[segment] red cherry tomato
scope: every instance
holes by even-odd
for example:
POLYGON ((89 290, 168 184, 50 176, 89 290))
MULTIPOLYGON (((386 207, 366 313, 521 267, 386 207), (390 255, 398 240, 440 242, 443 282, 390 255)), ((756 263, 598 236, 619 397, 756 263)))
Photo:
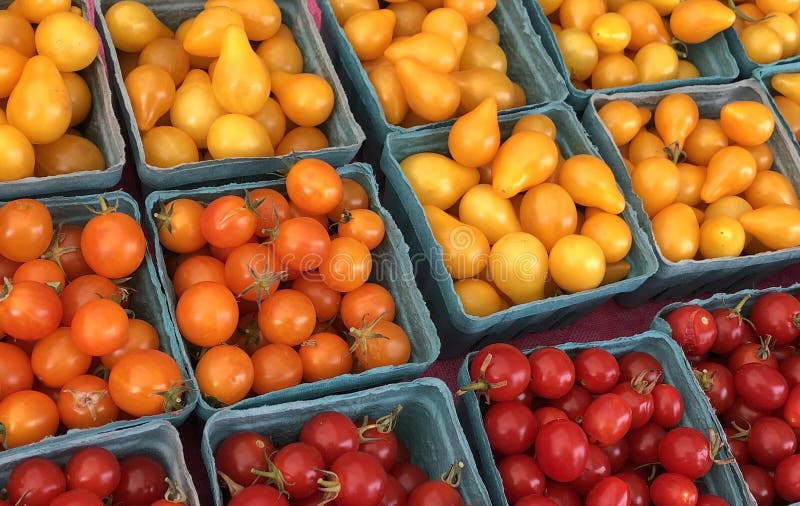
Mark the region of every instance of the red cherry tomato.
POLYGON ((507 455, 522 453, 528 450, 537 438, 538 426, 535 416, 531 410, 517 401, 507 401, 492 404, 484 416, 484 425, 491 449, 500 454, 507 455))
POLYGON ((50 503, 50 506, 103 506, 103 501, 95 494, 87 490, 77 489, 62 493, 50 503))
POLYGON ((163 497, 169 487, 165 480, 167 476, 164 467, 151 457, 140 455, 134 455, 120 460, 120 481, 113 493, 113 505, 126 506, 149 506, 163 497))
POLYGON ((590 393, 596 394, 600 394, 608 392, 617 384, 620 372, 618 363, 615 357, 607 351, 600 348, 589 348, 578 354, 574 361, 576 377, 577 382, 587 388, 590 393))
POLYGON ((750 318, 758 335, 763 337, 771 336, 773 341, 778 344, 788 344, 797 338, 800 334, 800 300, 787 293, 777 292, 762 295, 755 302, 750 312, 750 318))
POLYGON ((289 502, 284 495, 274 488, 260 484, 255 484, 245 488, 234 496, 228 504, 228 506, 260 506, 264 505, 277 506, 289 506, 289 502))
POLYGON ((625 481, 617 477, 607 477, 602 480, 592 488, 586 498, 585 506, 630 506, 630 491, 625 481))
POLYGON ((755 341, 757 337, 755 330, 749 321, 742 317, 741 313, 736 309, 719 308, 710 312, 714 318, 717 329, 717 337, 710 351, 716 354, 726 354, 732 351, 741 344, 748 341, 755 341))
POLYGON ((535 452, 540 467, 544 474, 554 480, 565 482, 571 481, 579 477, 583 471, 588 457, 589 445, 586 435, 580 426, 571 421, 563 420, 555 420, 540 428, 535 443, 535 452))
POLYGON ((575 368, 573 362, 563 350, 551 347, 538 348, 528 356, 531 371, 529 388, 536 396, 548 399, 555 399, 566 395, 573 386, 575 381, 575 368))
POLYGON ((623 438, 630 430, 633 416, 631 408, 624 398, 616 394, 609 393, 601 395, 592 401, 584 413, 582 425, 591 442, 603 445, 613 444, 623 438))
POLYGON ((651 484, 650 489, 651 500, 654 506, 696 506, 697 501, 699 496, 697 488, 693 482, 687 477, 676 473, 663 473, 655 478, 651 484))
POLYGON ((595 445, 590 445, 587 460, 583 472, 577 479, 569 483, 579 493, 584 496, 598 483, 603 479, 611 475, 611 469, 610 462, 608 457, 601 448, 595 445))
POLYGON ((706 354, 714 344, 717 337, 717 329, 714 317, 707 310, 695 305, 684 305, 667 315, 666 320, 670 326, 673 339, 679 344, 686 354, 692 356, 697 355, 701 356, 706 354))
POLYGON ((98 447, 90 447, 78 451, 68 461, 65 468, 66 479, 69 489, 84 489, 90 491, 99 497, 105 497, 111 494, 119 484, 121 469, 117 458, 108 450, 98 447))
POLYGON ((271 442, 261 435, 251 431, 245 431, 236 433, 223 440, 217 448, 214 455, 217 470, 225 474, 236 483, 243 486, 248 486, 265 480, 251 473, 251 469, 267 470, 267 456, 271 455, 275 450, 271 442))
POLYGON ((60 468, 48 459, 37 457, 26 460, 16 466, 10 474, 6 487, 9 501, 14 505, 23 504, 30 506, 49 506, 52 501, 66 490, 66 479, 60 468))
POLYGON ((748 446, 749 454, 754 461, 763 467, 771 469, 776 467, 783 460, 794 454, 797 448, 797 439, 791 426, 782 419, 775 417, 763 417, 755 422, 750 429, 748 437, 748 446))
POLYGON ((761 364, 752 363, 741 366, 734 374, 734 382, 736 390, 746 404, 754 409, 767 411, 777 409, 783 406, 788 398, 789 392, 788 384, 786 380, 777 369, 761 364))
POLYGON ((344 415, 332 411, 328 411, 317 414, 306 422, 300 433, 299 440, 316 448, 321 454, 328 467, 344 453, 356 451, 360 445, 358 431, 354 423, 344 415))
POLYGON ((778 495, 785 500, 791 502, 800 501, 800 453, 789 457, 779 463, 774 472, 774 485, 778 495))
POLYGON ((316 448, 304 443, 290 443, 279 450, 273 457, 273 463, 281 473, 286 491, 291 498, 302 499, 313 495, 317 490, 317 482, 322 476, 321 470, 326 466, 322 456, 316 448))
POLYGON ((526 390, 531 379, 531 366, 526 356, 518 349, 513 346, 502 343, 497 343, 486 346, 478 352, 472 360, 469 367, 472 384, 462 387, 461 391, 472 390, 486 394, 491 402, 513 400, 526 390))
POLYGON ((679 427, 668 431, 660 443, 658 452, 659 460, 667 472, 679 473, 692 479, 698 479, 703 476, 712 468, 712 458, 710 445, 705 435, 696 429, 689 427, 679 427))
POLYGON ((544 491, 546 479, 534 458, 525 454, 518 454, 505 457, 497 463, 497 468, 501 478, 506 498, 509 504, 514 504, 521 498, 528 495, 541 495, 544 491))
POLYGON ((654 402, 654 412, 651 420, 664 428, 670 428, 676 426, 680 421, 683 416, 684 409, 684 405, 682 397, 680 393, 675 387, 665 384, 656 385, 652 393, 654 402))
POLYGON ((373 456, 362 452, 355 451, 345 453, 338 457, 330 467, 330 471, 337 477, 338 487, 338 492, 336 496, 336 504, 340 506, 379 506, 386 490, 386 474, 381 463, 373 456))
POLYGON ((740 468, 748 489, 755 499, 757 506, 768 506, 773 504, 776 494, 775 486, 772 478, 766 470, 759 466, 750 464, 748 465, 741 465, 740 468))
POLYGON ((702 362, 694 365, 694 372, 699 384, 701 388, 708 398, 713 408, 720 413, 725 411, 730 408, 735 400, 736 394, 733 374, 728 370, 726 366, 715 362, 702 362))

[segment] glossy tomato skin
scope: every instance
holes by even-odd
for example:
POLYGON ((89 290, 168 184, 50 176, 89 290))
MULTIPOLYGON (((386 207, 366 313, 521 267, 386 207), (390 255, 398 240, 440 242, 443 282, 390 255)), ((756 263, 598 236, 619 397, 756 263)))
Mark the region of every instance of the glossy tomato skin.
POLYGON ((572 420, 576 420, 582 417, 587 407, 591 404, 593 397, 586 388, 576 383, 565 395, 556 399, 550 401, 550 406, 562 410, 572 420))
POLYGON ((784 419, 790 426, 796 430, 800 429, 800 385, 795 385, 791 390, 783 409, 783 415, 784 419))
POLYGON ((535 443, 535 451, 540 468, 544 474, 552 479, 563 482, 568 482, 578 478, 584 470, 589 450, 589 444, 585 434, 581 427, 572 421, 562 420, 555 420, 540 428, 535 443))
POLYGON ((531 410, 517 401, 508 401, 492 404, 484 416, 484 425, 490 445, 495 452, 505 455, 511 455, 525 452, 534 444, 539 427, 535 416, 531 410))
POLYGON ((585 506, 630 506, 631 494, 625 481, 617 477, 607 477, 596 484, 592 489, 587 496, 585 506))
POLYGON ((766 470, 759 466, 750 464, 740 466, 741 471, 749 490, 754 497, 758 506, 768 506, 773 504, 776 493, 775 486, 772 478, 766 470))
POLYGON ((788 384, 786 380, 777 369, 761 364, 746 364, 738 369, 734 374, 734 383, 738 394, 746 404, 754 409, 767 411, 780 408, 785 404, 789 394, 788 384))
POLYGON ((639 376, 642 371, 648 371, 642 378, 645 381, 652 383, 660 383, 663 379, 663 368, 656 358, 646 352, 634 351, 621 356, 618 360, 620 371, 619 382, 628 382, 639 376))
POLYGON ((701 388, 708 398, 713 408, 720 413, 725 411, 730 408, 735 400, 736 394, 733 375, 723 364, 712 362, 701 362, 694 366, 695 375, 698 377, 701 388))
POLYGON ((689 427, 679 427, 669 431, 661 441, 658 450, 659 460, 667 472, 680 473, 694 480, 704 476, 712 467, 712 458, 710 445, 706 437, 696 429, 689 427))
POLYGON ((582 424, 584 430, 590 438, 590 442, 605 445, 614 444, 625 436, 630 429, 633 417, 631 407, 621 395, 611 393, 601 395, 594 399, 584 412, 582 424))
POLYGON ((338 457, 330 467, 331 472, 337 475, 340 487, 336 500, 336 504, 342 506, 379 506, 385 493, 386 483, 386 474, 380 462, 374 456, 361 452, 356 451, 345 453, 338 457))
POLYGON ((777 494, 785 500, 791 502, 800 501, 800 454, 796 454, 785 459, 776 467, 774 475, 774 484, 777 494))
POLYGON ((321 454, 312 446, 302 443, 290 443, 279 450, 273 457, 273 462, 280 471, 285 481, 286 492, 293 498, 301 499, 313 495, 317 490, 317 480, 321 478, 322 474, 320 470, 324 468, 325 464, 321 454))
POLYGON ((84 259, 89 267, 97 274, 112 279, 124 278, 132 274, 143 261, 146 250, 146 240, 141 227, 131 216, 120 212, 108 212, 94 217, 85 225, 81 235, 80 247, 84 259))
POLYGON ((306 422, 300 433, 299 440, 316 448, 322 456, 328 467, 343 454, 357 450, 359 446, 359 439, 358 430, 353 422, 347 416, 332 411, 328 411, 317 414, 306 422))
POLYGON ((608 392, 617 384, 619 377, 619 366, 616 358, 607 351, 600 348, 589 348, 578 354, 574 361, 576 374, 576 381, 585 387, 591 393, 596 394, 600 394, 608 392))
MULTIPOLYGON (((362 433, 363 440, 359 446, 359 451, 373 455, 379 460, 386 471, 389 472, 396 463, 398 452, 398 439, 392 431, 386 432, 381 432, 375 428, 370 428, 362 433)), ((368 424, 374 424, 377 420, 369 419, 368 424)))
POLYGON ((180 383, 182 379, 181 371, 173 358, 165 353, 158 350, 138 350, 130 353, 122 358, 112 370, 109 377, 108 388, 109 394, 120 409, 134 416, 147 416, 165 412, 165 402, 163 397, 157 394, 168 391, 180 383))
POLYGON ((661 384, 656 386, 652 393, 654 402, 654 411, 651 420, 664 428, 670 428, 676 426, 680 421, 683 416, 684 409, 684 405, 682 397, 679 391, 671 385, 661 384))
POLYGON ((65 466, 65 474, 69 489, 84 489, 90 491, 99 497, 105 497, 111 494, 119 484, 121 471, 119 462, 113 454, 104 448, 96 447, 91 447, 80 450, 72 456, 65 466))
POLYGON ((470 377, 473 382, 479 382, 482 378, 484 383, 480 385, 487 394, 491 402, 513 400, 525 390, 531 380, 531 366, 526 356, 518 349, 513 346, 503 343, 495 343, 485 347, 477 353, 470 364, 470 377), (491 386, 501 384, 505 382, 504 386, 491 386))
POLYGON ((685 476, 675 473, 663 473, 655 478, 650 487, 651 500, 654 506, 695 506, 699 496, 697 488, 693 482, 685 476))
POLYGON ((14 285, 4 297, 0 298, 0 326, 6 334, 20 340, 37 340, 45 337, 57 329, 63 314, 63 310, 61 302, 55 291, 47 285, 34 281, 23 281, 14 285))
POLYGON ((541 495, 544 491, 546 479, 544 475, 533 457, 525 454, 509 455, 497 463, 497 468, 502 480, 504 492, 509 503, 513 504, 521 498, 528 495, 541 495))
POLYGON ((758 335, 763 336, 770 335, 776 344, 788 344, 800 336, 800 300, 787 293, 776 292, 763 295, 756 300, 750 312, 750 318, 758 335))
POLYGON ((647 481, 637 474, 633 472, 621 472, 615 475, 626 483, 630 492, 631 506, 649 506, 650 502, 649 487, 647 481))
POLYGON ((444 482, 436 481, 427 481, 417 487, 409 494, 407 504, 409 506, 425 506, 429 505, 446 506, 463 506, 463 501, 457 490, 444 482))
POLYGON ((261 506, 265 505, 274 506, 289 506, 289 501, 279 492, 275 488, 260 484, 256 484, 247 487, 235 496, 228 502, 228 506, 261 506))
POLYGON ((658 461, 658 450, 661 440, 666 436, 666 431, 659 425, 653 422, 649 422, 639 429, 632 430, 628 436, 629 456, 629 460, 633 465, 638 466, 649 464, 658 461))
POLYGON ((714 317, 707 310, 695 305, 684 305, 667 315, 666 320, 670 326, 673 338, 681 347, 687 355, 704 355, 711 349, 717 337, 717 329, 714 317))
POLYGON ((95 494, 87 490, 81 489, 75 489, 62 493, 51 502, 49 506, 102 506, 103 504, 102 500, 95 494))
POLYGON ((755 341, 757 337, 756 332, 750 322, 739 314, 729 309, 723 308, 710 311, 714 318, 717 329, 717 338, 709 351, 718 354, 726 354, 732 351, 743 342, 755 341))
POLYGON ((603 479, 611 475, 611 468, 609 459, 602 449, 596 445, 590 444, 587 460, 582 473, 577 479, 570 482, 570 486, 584 496, 589 493, 592 488, 603 479))
POLYGON ((531 373, 529 389, 537 396, 547 399, 555 399, 566 395, 575 383, 575 367, 569 356, 561 349, 550 347, 544 347, 536 350, 529 355, 530 369, 531 373))
POLYGON ((710 494, 701 494, 698 499, 697 506, 729 506, 729 503, 721 497, 710 494))
POLYGON ((276 451, 274 447, 268 439, 257 433, 250 431, 243 431, 232 435, 225 439, 217 448, 215 452, 215 462, 219 471, 225 474, 240 485, 245 486, 264 481, 264 479, 251 473, 251 469, 267 470, 267 457, 276 451))
POLYGON ((120 460, 120 481, 113 493, 113 505, 128 506, 149 506, 154 502, 160 500, 166 492, 168 487, 165 481, 167 475, 163 466, 153 458, 141 455, 135 455, 120 460))
POLYGON ((753 423, 748 438, 748 448, 749 454, 754 461, 765 468, 773 469, 783 460, 794 454, 797 448, 797 439, 793 430, 783 419, 769 416, 760 419, 753 423))
POLYGON ((66 479, 60 468, 48 459, 37 457, 26 460, 16 466, 11 473, 6 486, 9 500, 13 504, 21 503, 21 499, 25 497, 24 504, 31 506, 49 506, 50 502, 66 490, 66 479))
POLYGON ((380 506, 406 506, 407 503, 408 493, 405 489, 395 477, 389 474, 386 479, 386 488, 384 496, 381 502, 380 506))
POLYGON ((649 421, 652 416, 654 409, 654 402, 649 387, 645 387, 641 385, 635 386, 630 382, 621 382, 612 389, 612 393, 618 395, 624 399, 631 408, 632 413, 631 428, 637 428, 642 426, 649 421))
POLYGON ((407 493, 410 493, 414 488, 427 480, 427 477, 422 469, 415 465, 410 463, 398 464, 392 469, 391 473, 405 489, 407 493))

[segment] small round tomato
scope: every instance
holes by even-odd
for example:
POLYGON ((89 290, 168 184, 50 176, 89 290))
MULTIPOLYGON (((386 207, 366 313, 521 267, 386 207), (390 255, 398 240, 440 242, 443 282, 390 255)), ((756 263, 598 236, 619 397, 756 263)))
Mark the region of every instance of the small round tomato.
POLYGON ((749 464, 740 466, 741 471, 749 491, 755 499, 758 506, 767 506, 773 504, 776 494, 775 485, 772 478, 767 470, 759 466, 749 464))
POLYGON ((16 199, 0 207, 0 255, 10 260, 18 262, 25 262, 41 256, 47 249, 50 244, 53 234, 53 226, 50 212, 44 204, 34 199, 16 199))
POLYGON ((203 208, 202 204, 194 200, 186 198, 178 198, 167 203, 155 216, 159 240, 162 246, 168 250, 177 253, 191 253, 198 250, 207 243, 201 231, 201 217, 203 213, 203 208))
POLYGON ((81 306, 74 314, 70 331, 70 335, 76 347, 84 353, 94 356, 102 356, 112 353, 124 345, 129 336, 129 321, 127 313, 118 303, 107 299, 94 299, 81 306))
POLYGON ((650 486, 650 495, 654 506, 695 506, 699 496, 697 488, 691 479, 681 474, 667 472, 657 476, 650 486))
POLYGON ((610 476, 611 472, 609 458, 599 446, 590 444, 588 456, 584 470, 579 478, 570 482, 571 486, 582 495, 588 494, 593 487, 604 478, 610 476))
POLYGON ((178 301, 176 308, 176 316, 179 330, 184 338, 193 344, 206 347, 220 344, 226 341, 233 335, 237 328, 239 312, 237 301, 229 289, 224 285, 213 282, 206 281, 193 285, 185 291, 178 301))
POLYGON ((693 366, 694 370, 694 374, 701 388, 708 398, 713 408, 720 414, 730 408, 734 401, 736 396, 733 375, 725 365, 710 361, 708 362, 701 362, 693 366))
POLYGON ((283 276, 272 248, 261 244, 248 242, 235 248, 227 257, 224 268, 225 284, 239 299, 259 302, 276 291, 283 276))
POLYGON ((349 418, 340 413, 332 411, 324 411, 313 416, 304 424, 299 436, 299 440, 316 448, 322 455, 326 465, 329 466, 343 454, 356 451, 359 446, 359 436, 357 427, 349 418))
POLYGON ((304 382, 311 382, 318 381, 349 373, 353 365, 353 359, 350 351, 350 347, 344 339, 337 335, 329 332, 320 332, 311 336, 300 345, 299 354, 302 364, 304 382))
POLYGON ((172 282, 176 297, 180 298, 189 287, 203 281, 211 281, 226 285, 225 272, 225 264, 216 258, 208 255, 193 255, 181 262, 177 267, 172 277, 172 282))
POLYGON ((308 444, 300 442, 295 442, 284 446, 271 457, 274 465, 280 472, 287 495, 294 499, 304 499, 314 494, 317 490, 318 480, 322 479, 322 469, 326 466, 322 456, 316 448, 308 444))
POLYGON ((694 356, 701 356, 706 354, 712 347, 717 337, 717 329, 714 317, 707 310, 695 305, 686 305, 680 307, 669 314, 666 319, 671 329, 673 339, 678 343, 687 355, 694 356))
POLYGON ((352 451, 342 454, 330 465, 330 478, 334 478, 330 487, 336 491, 336 503, 342 506, 379 506, 385 492, 386 482, 386 473, 380 463, 374 456, 359 451, 352 451))
POLYGON ((594 486, 588 494, 586 498, 586 506, 596 506, 629 505, 631 500, 631 493, 626 482, 617 477, 606 477, 594 486))
POLYGON ((30 364, 37 379, 50 388, 60 388, 71 379, 87 372, 91 363, 92 357, 79 349, 71 337, 71 329, 62 327, 44 338, 36 341, 30 359, 30 364))
POLYGON ((235 346, 223 344, 208 349, 202 356, 196 365, 195 374, 200 392, 211 402, 217 402, 223 405, 231 405, 245 398, 248 394, 253 384, 254 374, 253 362, 246 352, 235 346))
POLYGON ((65 472, 68 488, 73 489, 82 489, 90 491, 98 497, 105 497, 111 494, 119 484, 120 478, 120 464, 116 457, 109 451, 100 447, 88 447, 80 450, 73 455, 66 464, 65 472))
POLYGON ((182 407, 182 377, 180 369, 174 359, 165 353, 157 350, 138 350, 130 353, 122 358, 111 371, 108 383, 108 391, 115 404, 124 411, 134 416, 146 416, 161 413, 179 411, 182 407))
POLYGON ((302 272, 313 270, 319 267, 327 256, 331 246, 331 240, 325 227, 313 218, 300 216, 283 221, 278 227, 277 234, 273 241, 275 253, 282 265, 291 270, 302 272))
POLYGON ((696 429, 689 427, 678 427, 667 432, 659 445, 659 460, 667 472, 679 473, 693 479, 698 479, 705 475, 712 467, 712 460, 711 447, 706 437, 696 429))
POLYGON ((746 404, 754 409, 767 411, 780 408, 785 404, 789 394, 788 382, 777 369, 763 364, 752 363, 744 365, 734 372, 734 383, 738 394, 746 404))
POLYGON ((435 504, 451 506, 463 506, 463 501, 457 490, 450 484, 440 481, 426 481, 413 490, 408 497, 408 506, 424 506, 430 504, 435 504))
POLYGON ((652 393, 654 402, 654 412, 652 417, 652 421, 665 428, 673 427, 677 425, 683 416, 684 408, 683 398, 678 390, 671 385, 659 384, 654 389, 652 393))
POLYGON ((385 226, 382 217, 377 213, 368 209, 354 209, 344 214, 338 226, 338 235, 341 237, 350 237, 358 240, 364 243, 370 250, 374 250, 383 240, 385 233, 385 226))
POLYGON ((578 478, 583 471, 588 458, 589 444, 584 432, 578 424, 567 420, 555 420, 540 428, 535 443, 535 451, 539 465, 544 474, 554 480, 565 482, 571 481, 578 478))
POLYGON ((143 320, 133 318, 128 321, 129 326, 127 339, 124 344, 113 352, 101 357, 102 364, 109 369, 113 368, 116 363, 125 355, 134 350, 153 349, 158 349, 160 344, 160 339, 157 331, 152 325, 143 320))
POLYGON ((323 260, 319 267, 319 272, 322 276, 324 281, 331 289, 341 292, 349 292, 363 285, 368 279, 372 271, 372 256, 368 247, 362 242, 351 237, 337 237, 331 241, 328 254, 323 260))
POLYGON ((149 506, 162 498, 167 491, 168 486, 165 480, 167 476, 165 469, 160 463, 151 457, 142 455, 135 455, 120 460, 120 480, 118 485, 112 493, 113 505, 136 506, 149 506))
POLYGON ((619 366, 615 357, 607 351, 600 348, 589 348, 579 353, 574 360, 575 368, 576 382, 582 385, 593 394, 599 394, 609 392, 617 383, 619 376, 619 366))
POLYGON ((557 399, 566 395, 575 384, 575 367, 569 356, 562 350, 552 347, 543 347, 532 352, 528 358, 531 373, 529 387, 536 396, 548 399, 557 399))
POLYGON ((297 346, 310 337, 315 328, 317 321, 314 305, 306 295, 296 290, 284 289, 276 292, 262 303, 258 313, 258 322, 259 328, 267 340, 274 344, 286 344, 290 346, 297 346))
POLYGON ((290 168, 286 180, 286 189, 290 200, 302 211, 310 215, 325 215, 333 210, 340 204, 343 194, 342 182, 341 178, 333 167, 322 160, 308 158, 299 161, 290 168))
POLYGON ((514 504, 522 497, 533 494, 540 495, 544 492, 546 479, 544 475, 533 457, 523 454, 506 456, 498 462, 497 467, 503 483, 503 487, 507 500, 510 504, 514 504))
POLYGON ((774 474, 774 484, 777 494, 785 500, 791 502, 800 500, 800 455, 794 455, 787 458, 777 465, 774 474))
POLYGON ((549 405, 562 411, 567 415, 570 420, 577 421, 582 418, 586 409, 593 400, 592 394, 583 386, 576 384, 564 395, 556 399, 550 400, 549 405))
POLYGON ((60 468, 50 460, 40 457, 33 457, 22 462, 14 467, 8 479, 7 489, 9 501, 14 504, 23 504, 33 506, 49 506, 53 500, 66 490, 66 479, 60 468))
POLYGON ((59 265, 52 261, 44 259, 35 259, 26 262, 19 266, 13 276, 12 281, 15 284, 22 281, 35 281, 40 283, 47 284, 59 291, 63 289, 66 283, 65 275, 59 265))
POLYGON ((74 378, 64 385, 59 393, 57 403, 61 424, 70 429, 81 429, 98 427, 117 420, 119 416, 119 410, 108 392, 108 384, 101 378, 91 375, 82 375, 74 378))
POLYGON ((71 281, 83 275, 91 274, 92 270, 86 263, 80 250, 80 240, 83 230, 82 226, 59 224, 56 229, 53 239, 48 249, 42 256, 43 259, 51 260, 60 266, 66 276, 66 279, 71 281))
POLYGON ((246 487, 234 496, 228 504, 228 506, 258 506, 264 504, 268 504, 276 506, 289 506, 288 500, 275 488, 259 484, 246 487))
POLYGON ((391 473, 398 481, 408 494, 419 485, 427 481, 427 477, 424 471, 416 465, 409 463, 402 464, 398 463, 392 468, 391 473))
POLYGON ((344 294, 341 301, 340 314, 343 323, 347 329, 361 326, 365 323, 371 323, 380 316, 382 321, 393 321, 395 316, 395 304, 393 296, 386 288, 374 283, 366 283, 361 286, 344 294))
POLYGON ((411 343, 408 334, 398 325, 392 322, 380 320, 371 324, 367 324, 357 329, 351 329, 350 336, 354 338, 354 354, 357 361, 358 370, 366 370, 386 366, 397 366, 407 363, 411 357, 411 343))
POLYGON ((291 288, 302 293, 307 296, 313 305, 318 322, 328 322, 335 318, 339 313, 342 299, 342 295, 337 291, 332 289, 325 284, 321 275, 317 272, 304 273, 292 282, 291 288))
POLYGON ((0 326, 6 334, 17 339, 29 341, 42 339, 57 329, 62 318, 63 312, 61 301, 55 291, 47 285, 33 281, 23 281, 15 285, 6 280, 5 290, 0 291, 0 326))
POLYGON ((291 387, 300 384, 303 380, 303 363, 297 351, 288 345, 284 344, 268 344, 255 351, 251 357, 253 365, 253 392, 259 395, 291 387))
POLYGON ((146 250, 146 241, 141 226, 130 216, 122 212, 108 211, 103 200, 102 206, 105 213, 94 217, 85 224, 81 237, 81 252, 86 262, 96 274, 112 279, 117 279, 129 276, 139 267, 144 258, 146 250))
POLYGON ((589 437, 591 442, 606 445, 614 444, 625 436, 631 427, 632 419, 632 410, 625 399, 619 395, 611 393, 599 395, 586 409, 583 416, 582 427, 589 437))
POLYGON ((289 203, 283 195, 273 189, 265 188, 258 188, 250 192, 250 198, 257 205, 256 210, 259 216, 256 229, 256 235, 260 237, 266 237, 270 236, 282 220, 289 219, 290 213, 289 203))
POLYGON ((0 424, 5 429, 0 438, 0 446, 6 449, 14 448, 39 441, 46 437, 55 435, 58 428, 59 416, 57 407, 53 400, 42 392, 28 390, 22 390, 6 396, 0 403, 0 424))
POLYGON ((618 360, 620 371, 619 382, 628 382, 636 378, 655 384, 660 383, 663 378, 663 370, 659 362, 651 355, 645 352, 634 351, 622 355, 618 360))
POLYGON ((0 377, 0 400, 14 392, 32 389, 34 379, 34 375, 30 358, 24 351, 15 345, 4 342, 0 342, 0 369, 3 373, 0 377))
POLYGON ((99 298, 125 301, 127 297, 127 292, 112 281, 107 278, 94 274, 88 274, 75 279, 66 286, 60 295, 63 311, 61 325, 67 327, 71 326, 74 315, 81 306, 92 300, 99 298))
POLYGON ((534 414, 529 408, 516 401, 503 401, 492 404, 484 416, 484 425, 490 446, 497 454, 510 455, 526 452, 534 444, 539 428, 534 414))
POLYGON ((720 126, 725 134, 736 143, 742 146, 755 146, 766 142, 772 135, 775 124, 774 116, 771 110, 759 102, 753 101, 734 101, 724 105, 720 112, 720 126))
POLYGON ((768 416, 759 419, 752 424, 747 438, 748 452, 752 459, 756 463, 769 469, 773 469, 782 461, 795 453, 797 446, 797 440, 793 428, 782 419, 776 417, 768 416))
POLYGON ((275 450, 271 442, 260 434, 250 431, 242 431, 229 436, 219 444, 214 453, 214 458, 218 471, 224 474, 236 483, 243 486, 247 486, 264 481, 263 478, 252 473, 252 469, 267 471, 267 457, 273 454, 275 450))
POLYGON ((50 506, 103 506, 104 504, 100 497, 90 491, 82 489, 77 489, 73 490, 70 490, 59 495, 50 503, 50 506))
POLYGON ((800 300, 787 293, 776 292, 762 295, 755 302, 750 311, 750 319, 758 335, 763 337, 770 336, 775 344, 788 344, 795 340, 800 334, 800 300))
POLYGON ((714 318, 717 329, 717 337, 710 351, 717 354, 726 354, 731 352, 744 342, 756 340, 756 334, 752 325, 748 319, 743 318, 738 308, 731 309, 723 308, 710 311, 714 318))
POLYGON ((220 248, 235 247, 245 243, 255 234, 258 222, 258 217, 250 207, 250 200, 236 195, 224 195, 213 200, 205 209, 201 217, 201 228, 202 234, 209 244, 220 248))
POLYGON ((653 463, 658 461, 658 449, 661 441, 666 434, 664 428, 653 422, 649 422, 640 428, 632 430, 627 438, 629 449, 629 461, 635 466, 640 466, 653 463))

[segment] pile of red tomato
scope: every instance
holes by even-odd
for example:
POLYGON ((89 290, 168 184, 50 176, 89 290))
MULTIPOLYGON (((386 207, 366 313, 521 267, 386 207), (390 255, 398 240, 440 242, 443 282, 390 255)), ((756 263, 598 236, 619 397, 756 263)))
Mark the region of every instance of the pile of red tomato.
POLYGON ((186 197, 170 201, 157 216, 161 246, 176 255, 172 281, 178 300, 176 310, 178 329, 187 342, 202 350, 195 369, 199 390, 215 404, 232 405, 252 393, 259 395, 348 373, 407 363, 411 356, 411 342, 405 331, 394 322, 395 302, 390 292, 379 284, 368 281, 373 270, 373 250, 380 245, 386 232, 381 216, 370 209, 366 190, 353 180, 343 179, 328 163, 309 158, 292 165, 285 180, 288 199, 274 189, 258 188, 241 195, 222 195, 205 205, 186 197))
POLYGON ((66 463, 63 469, 55 462, 43 457, 36 457, 25 460, 15 466, 11 471, 8 481, 3 488, 7 501, 0 499, 0 506, 101 506, 105 504, 125 506, 185 506, 185 494, 170 480, 164 467, 158 460, 146 455, 132 455, 118 460, 112 452, 101 447, 86 447, 74 453, 66 463))
POLYGON ((710 311, 693 304, 682 306, 666 316, 674 339, 681 345, 694 368, 697 380, 723 423, 731 450, 758 505, 767 506, 780 499, 790 502, 800 501, 800 456, 797 452, 800 426, 800 356, 796 352, 797 339, 800 334, 800 300, 787 293, 776 292, 762 295, 755 300, 746 316, 741 312, 747 298, 734 308, 721 308, 710 311))
POLYGON ((508 504, 516 506, 588 505, 720 506, 728 503, 719 497, 700 493, 694 481, 703 478, 714 465, 721 446, 719 435, 690 427, 679 426, 684 409, 682 396, 676 388, 663 382, 663 366, 647 352, 630 352, 617 358, 601 348, 587 348, 571 359, 563 350, 552 347, 538 348, 527 357, 511 345, 501 343, 487 346, 477 353, 470 364, 471 384, 462 386, 461 394, 469 390, 478 392, 489 402, 483 415, 486 436, 494 454, 508 504))
POLYGON ((442 474, 442 480, 430 480, 422 469, 411 463, 408 449, 393 432, 402 409, 399 405, 394 411, 378 419, 365 416, 358 427, 350 418, 336 411, 324 411, 306 420, 297 440, 276 448, 269 438, 252 431, 235 433, 221 442, 215 451, 215 461, 219 475, 232 496, 228 506, 242 506, 270 504, 277 506, 307 506, 331 503, 340 506, 422 506, 435 504, 463 506, 463 501, 457 489, 463 464, 457 463, 442 474))
POLYGON ((97 427, 119 419, 152 415, 182 409, 183 381, 181 371, 173 358, 159 349, 159 335, 150 323, 134 318, 127 309, 132 293, 124 287, 128 277, 133 276, 145 257, 145 238, 141 227, 131 216, 117 211, 101 198, 99 209, 83 226, 54 224, 48 207, 38 200, 19 198, 0 207, 0 272, 5 282, 0 293, 0 335, 5 335, 5 341, 0 342, 0 447, 7 449, 31 443, 56 434, 61 425, 67 429, 97 427))

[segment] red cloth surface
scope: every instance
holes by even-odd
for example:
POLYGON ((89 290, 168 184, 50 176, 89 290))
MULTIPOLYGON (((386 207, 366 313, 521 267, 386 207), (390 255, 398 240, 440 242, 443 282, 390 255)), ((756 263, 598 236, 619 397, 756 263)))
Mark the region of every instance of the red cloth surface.
MULTIPOLYGON (((633 335, 648 329, 655 313, 670 301, 651 303, 632 309, 622 308, 613 301, 608 301, 582 319, 565 328, 538 333, 533 333, 510 342, 521 349, 567 342, 588 342, 633 335)), ((200 454, 200 442, 202 431, 202 424, 194 415, 180 429, 186 460, 194 479, 202 505, 212 504, 207 473, 200 454)), ((456 388, 456 375, 465 357, 454 359, 436 361, 424 376, 442 378, 454 392, 456 388)), ((770 286, 786 286, 800 281, 800 265, 788 268, 754 287, 758 288, 770 286)), ((134 170, 129 165, 125 170, 120 187, 142 202, 134 170)), ((319 25, 320 12, 315 0, 308 0, 309 10, 319 25)), ((91 7, 93 0, 87 0, 91 7)))

